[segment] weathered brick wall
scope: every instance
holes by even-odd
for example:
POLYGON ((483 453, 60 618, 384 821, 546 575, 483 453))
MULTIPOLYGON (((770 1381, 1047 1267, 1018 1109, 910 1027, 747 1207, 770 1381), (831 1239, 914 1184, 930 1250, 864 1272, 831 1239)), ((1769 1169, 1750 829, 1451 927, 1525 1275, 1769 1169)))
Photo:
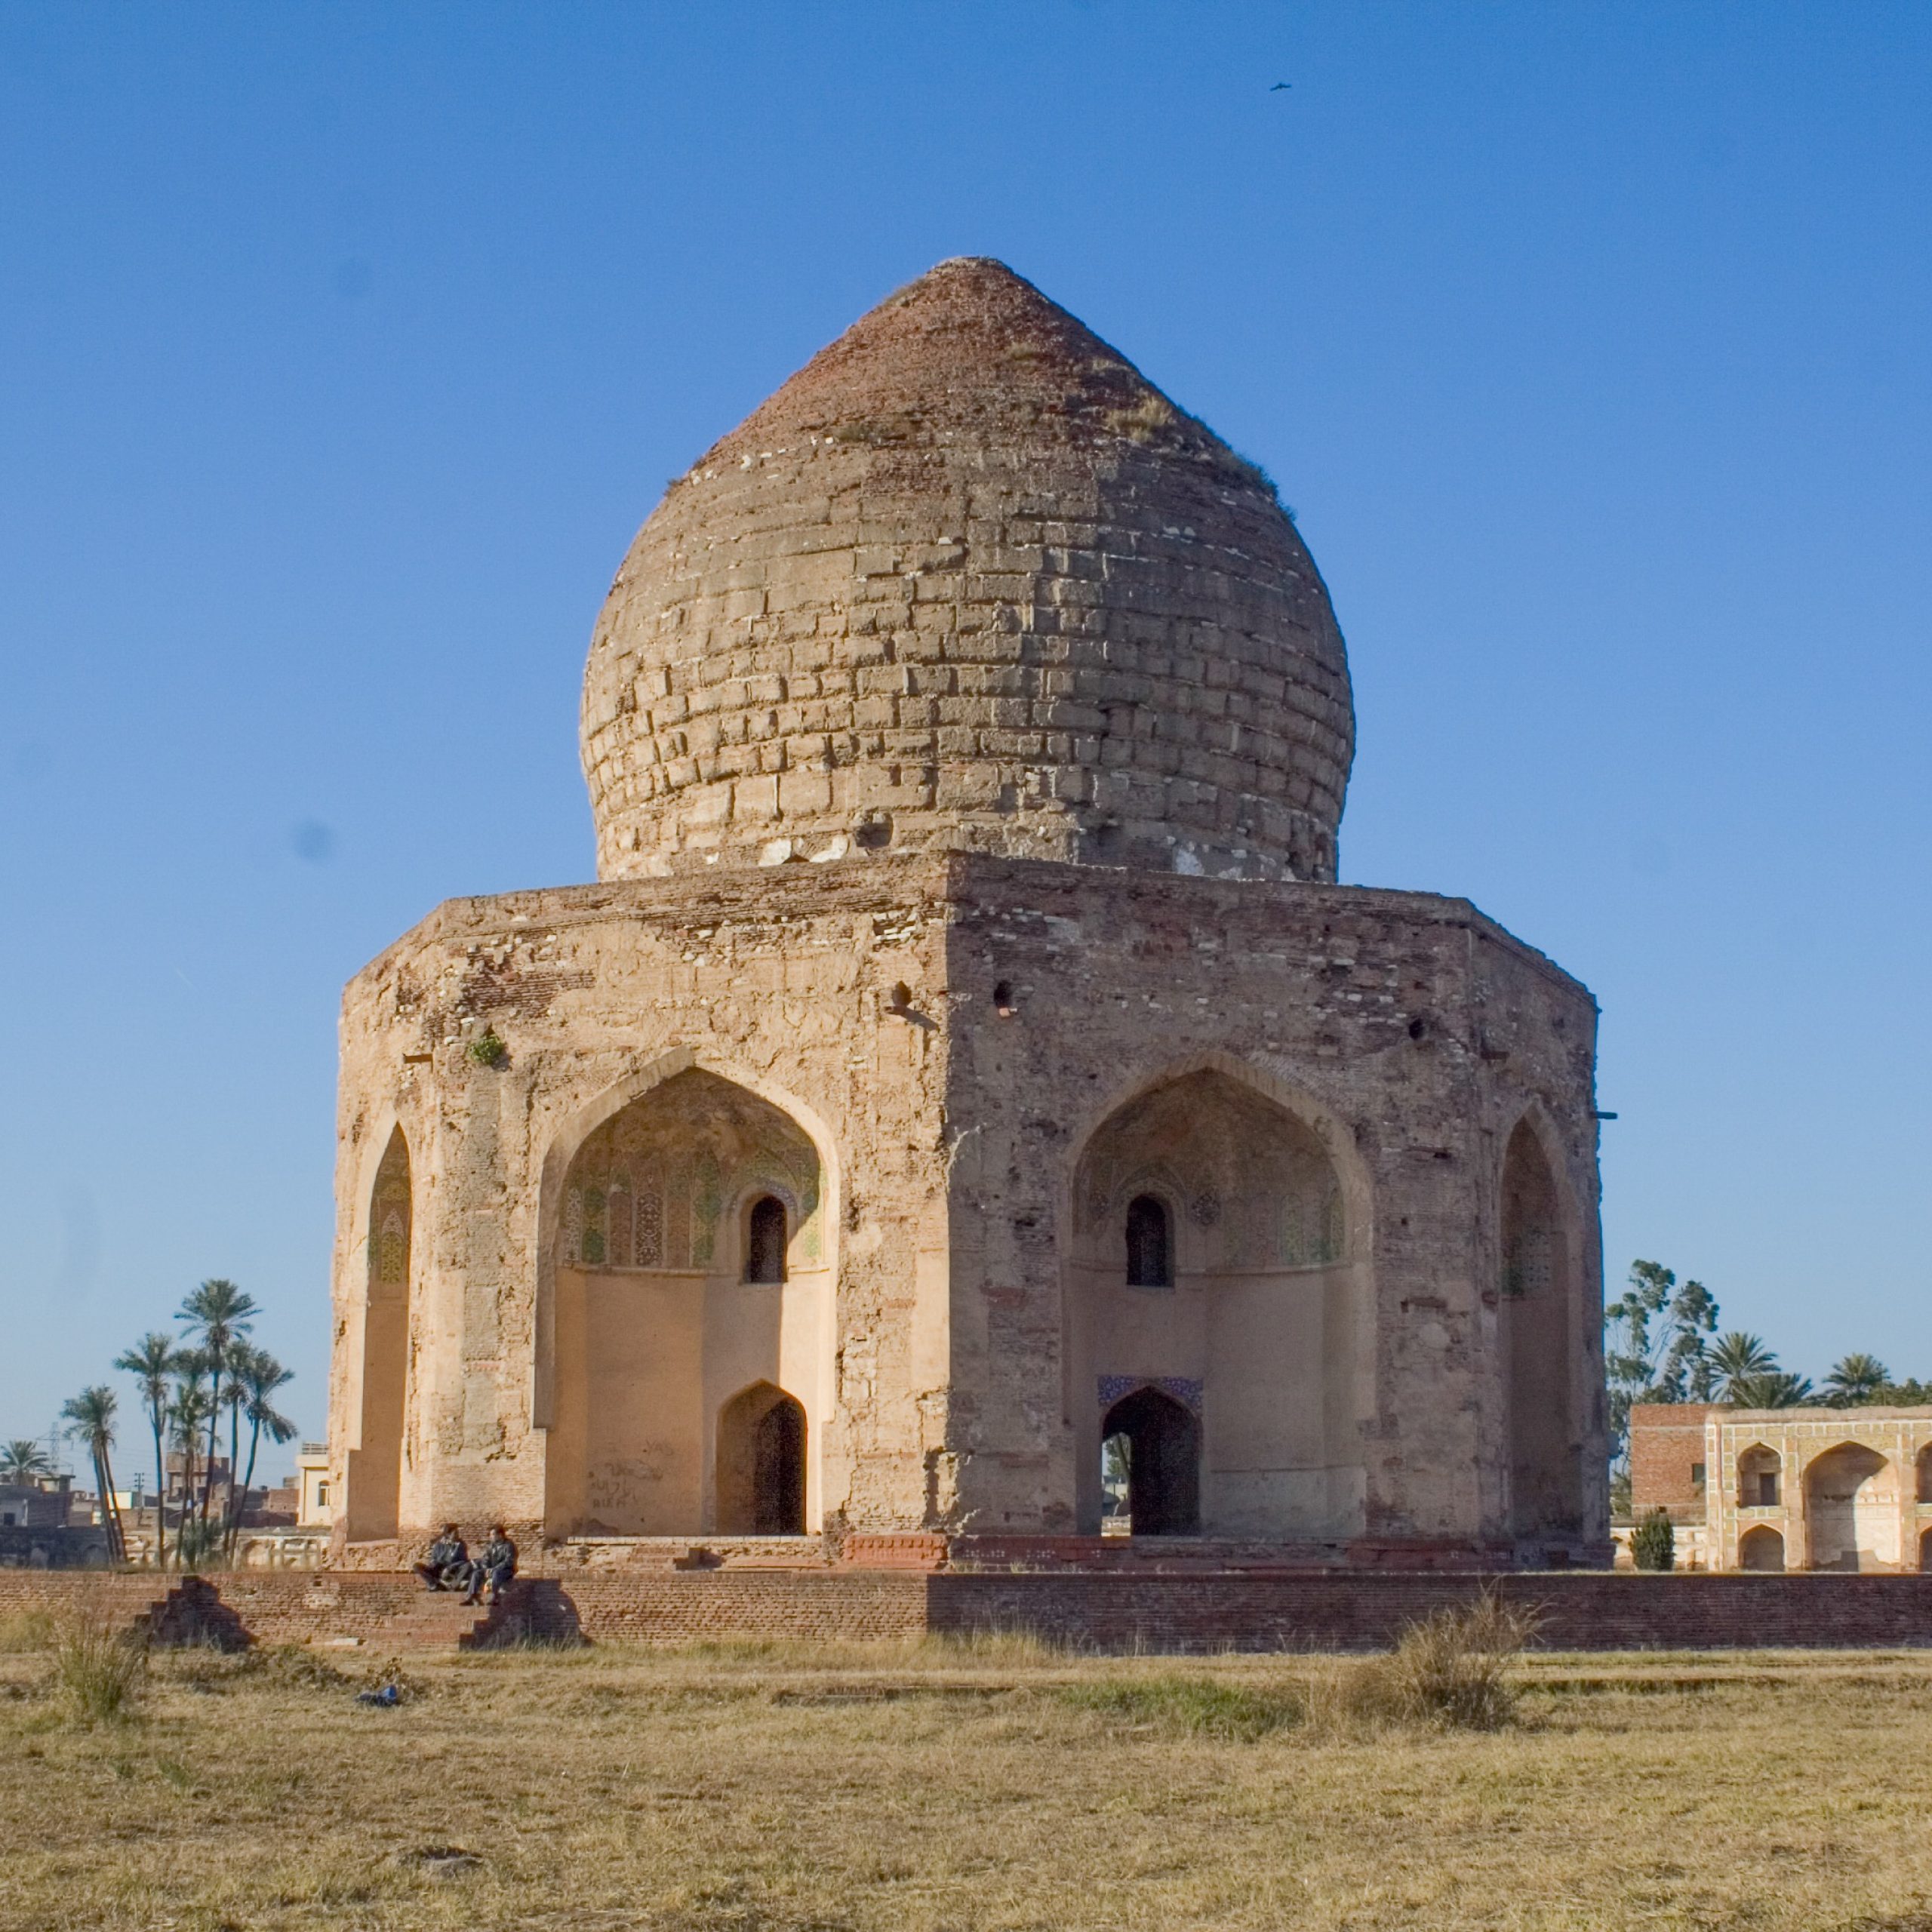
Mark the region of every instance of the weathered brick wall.
POLYGON ((1703 1521, 1706 1508, 1706 1484, 1703 1475, 1706 1458, 1706 1423, 1713 1404, 1633 1404, 1629 1419, 1632 1516, 1638 1521, 1661 1508, 1676 1522, 1703 1521))
POLYGON ((1180 1653, 1387 1645, 1410 1623, 1439 1609, 1468 1603, 1484 1587, 1543 1613, 1539 1641, 1548 1648, 1585 1650, 1889 1647, 1932 1644, 1932 1577, 1687 1576, 1561 1572, 1481 1578, 1420 1574, 1360 1577, 1315 1574, 1141 1577, 1066 1574, 943 1575, 931 1579, 929 1626, 936 1631, 1018 1630, 1106 1650, 1180 1653))
MULTIPOLYGON (((1098 1651, 1171 1654, 1382 1647, 1431 1611, 1468 1603, 1484 1588, 1542 1612, 1541 1644, 1576 1650, 1891 1647, 1932 1644, 1932 1577, 1820 1575, 1449 1574, 1264 1572, 1150 1575, 1089 1573, 736 1572, 728 1571, 535 1579, 518 1583, 501 1614, 478 1622, 482 1639, 534 1636, 560 1641, 626 1638, 667 1642, 734 1635, 847 1641, 1010 1629, 1098 1651)), ((454 1644, 471 1625, 451 1598, 426 1597, 412 1579, 363 1574, 336 1578, 214 1577, 174 1583, 165 1599, 149 1579, 0 1574, 0 1610, 85 1604, 134 1620, 152 1615, 158 1641, 328 1642, 357 1638, 365 1652, 454 1644)))
POLYGON ((996 263, 947 262, 865 317, 672 486, 620 571, 592 646, 583 700, 583 758, 598 823, 600 875, 631 876, 775 848, 843 863, 864 860, 871 838, 900 849, 964 848, 1235 876, 1330 878, 1352 746, 1352 706, 1342 640, 1318 571, 1267 481, 1067 314, 996 263))
MULTIPOLYGON (((368 1200, 392 1124, 408 1137, 416 1189, 402 1555, 441 1520, 506 1521, 521 1544, 593 1526, 554 1512, 568 1417, 547 1350, 545 1227, 588 1121, 666 1066, 702 1066, 791 1106, 820 1149, 837 1309, 810 1416, 823 1504, 812 1530, 1072 1531, 1090 1444, 1094 1376, 1072 1361, 1065 1326, 1072 1176, 1087 1138, 1125 1100, 1179 1069, 1215 1067, 1315 1124, 1349 1193, 1348 1251, 1318 1286, 1345 1318, 1323 1394, 1327 1447, 1314 1474, 1341 1503, 1291 1535, 1510 1546, 1509 1406, 1500 1324, 1499 1176, 1512 1128, 1532 1115, 1568 1201, 1571 1454, 1587 1475, 1576 1517, 1518 1539, 1527 1560, 1605 1561, 1592 1064, 1595 1011, 1586 992, 1460 900, 1329 886, 1198 879, 961 855, 603 884, 448 905, 357 978, 346 1001, 332 1452, 339 1463, 356 1441, 368 1200), (508 1046, 501 1065, 479 1067, 465 1048, 486 1023, 508 1046)), ((1208 1389, 1220 1420, 1235 1416, 1226 1388, 1208 1389)), ((367 1561, 398 1560, 386 1540, 367 1561)))

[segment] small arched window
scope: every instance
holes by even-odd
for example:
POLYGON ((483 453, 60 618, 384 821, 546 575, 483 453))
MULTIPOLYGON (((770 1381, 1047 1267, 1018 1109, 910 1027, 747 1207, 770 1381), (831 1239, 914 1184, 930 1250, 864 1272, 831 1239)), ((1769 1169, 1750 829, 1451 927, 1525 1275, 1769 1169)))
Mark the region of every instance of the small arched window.
POLYGON ((786 1279, 787 1216, 783 1204, 774 1196, 766 1194, 754 1201, 749 1211, 746 1224, 745 1281, 753 1284, 780 1284, 786 1279))
POLYGON ((1128 1285, 1138 1287, 1166 1287, 1173 1286, 1174 1277, 1169 1216, 1164 1204, 1150 1194, 1136 1196, 1128 1207, 1125 1229, 1128 1285))

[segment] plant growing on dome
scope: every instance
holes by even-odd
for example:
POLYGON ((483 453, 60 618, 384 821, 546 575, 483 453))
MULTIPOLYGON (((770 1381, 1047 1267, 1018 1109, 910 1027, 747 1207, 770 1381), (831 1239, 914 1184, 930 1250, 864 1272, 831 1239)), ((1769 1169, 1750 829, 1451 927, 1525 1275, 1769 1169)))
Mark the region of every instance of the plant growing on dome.
POLYGON ((476 1038, 469 1042, 467 1050, 469 1057, 475 1063, 485 1067, 494 1068, 501 1064, 508 1057, 507 1045, 491 1025, 476 1038))

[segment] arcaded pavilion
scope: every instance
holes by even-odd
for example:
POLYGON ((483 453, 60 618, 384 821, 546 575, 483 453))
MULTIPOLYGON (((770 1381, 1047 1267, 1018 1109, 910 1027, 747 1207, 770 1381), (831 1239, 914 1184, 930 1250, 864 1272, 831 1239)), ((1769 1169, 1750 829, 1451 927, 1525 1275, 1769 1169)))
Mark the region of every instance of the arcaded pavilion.
POLYGON ((901 1545, 954 1552, 1051 1537, 1060 1561, 1148 1537, 1256 1546, 1311 1564, 1607 1561, 1593 1000, 1584 987, 1461 899, 1337 884, 1337 837, 1354 744, 1349 666, 1327 590, 1269 479, 1069 315, 998 262, 946 261, 861 318, 671 485, 623 560, 591 641, 581 717, 598 882, 447 902, 354 978, 343 1008, 331 1443, 338 1564, 388 1567, 445 1518, 509 1524, 532 1567, 589 1560, 863 1561, 901 1545), (1103 1444, 1126 1494, 1103 1501, 1103 1444))

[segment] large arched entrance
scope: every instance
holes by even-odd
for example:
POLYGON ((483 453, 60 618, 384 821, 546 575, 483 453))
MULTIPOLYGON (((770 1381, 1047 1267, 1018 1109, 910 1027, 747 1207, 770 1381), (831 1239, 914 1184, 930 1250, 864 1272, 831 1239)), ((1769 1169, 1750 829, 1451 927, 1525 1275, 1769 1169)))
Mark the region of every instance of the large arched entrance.
POLYGON ((1072 1176, 1072 1239, 1064 1269, 1066 1399, 1076 1455, 1076 1524, 1087 1534, 1099 1532, 1105 1511, 1103 1440, 1131 1436, 1134 1531, 1289 1539, 1340 1539, 1361 1531, 1366 1487, 1360 1426, 1369 1394, 1363 1270, 1351 1257, 1348 1202, 1329 1142, 1313 1124, 1235 1069, 1212 1063, 1178 1073, 1140 1092, 1104 1118, 1084 1143, 1072 1176))
POLYGON ((1517 1124, 1507 1146, 1501 1180, 1501 1276, 1497 1300, 1509 1460, 1509 1527, 1518 1538, 1574 1537, 1583 1524, 1583 1478, 1575 1383, 1577 1334, 1574 1273, 1558 1183, 1537 1134, 1527 1118, 1517 1124))
POLYGON ((413 1208, 411 1161, 406 1140, 399 1125, 391 1134, 372 1186, 368 1217, 357 1443, 347 1457, 345 1507, 347 1538, 355 1542, 386 1540, 398 1534, 408 1395, 413 1208))
POLYGON ((1810 1568, 1853 1571, 1892 1569, 1898 1564, 1897 1471, 1886 1457, 1866 1445, 1847 1442, 1826 1452, 1805 1466, 1804 1481, 1810 1568))
POLYGON ((1103 1443, 1123 1451, 1127 1470, 1128 1513, 1134 1535, 1193 1535, 1200 1530, 1200 1429, 1197 1420, 1185 1406, 1158 1389, 1145 1386, 1115 1403, 1102 1421, 1103 1443))
POLYGON ((832 1299, 821 1158, 812 1140, 788 1112, 745 1088, 706 1070, 689 1067, 649 1088, 590 1133, 567 1164, 553 1207, 557 1234, 546 1521, 555 1534, 682 1536, 718 1531, 751 1534, 758 1521, 783 1521, 780 1534, 801 1533, 819 1510, 814 1469, 806 1448, 829 1405, 832 1299))
POLYGON ((796 1400, 768 1383, 761 1382, 734 1396, 720 1414, 717 1435, 717 1530, 723 1534, 802 1535, 805 1531, 807 1424, 804 1411, 796 1400))

